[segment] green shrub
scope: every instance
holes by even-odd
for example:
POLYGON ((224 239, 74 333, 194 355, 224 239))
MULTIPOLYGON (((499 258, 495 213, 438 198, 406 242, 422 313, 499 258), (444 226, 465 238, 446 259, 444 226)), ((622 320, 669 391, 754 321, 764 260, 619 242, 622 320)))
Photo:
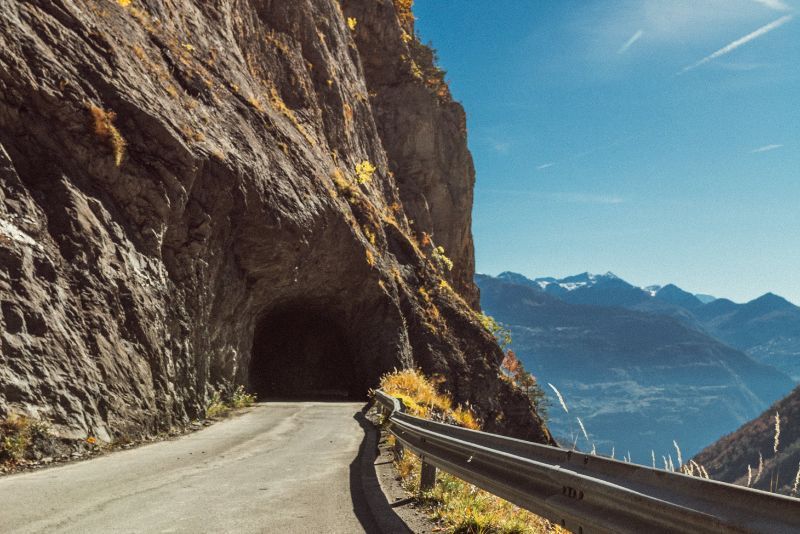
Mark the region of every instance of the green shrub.
POLYGON ((241 385, 237 387, 232 396, 231 403, 232 408, 236 409, 250 406, 256 401, 256 396, 252 394, 246 393, 244 386, 241 385))
POLYGON ((483 327, 496 338, 500 346, 504 351, 511 344, 511 335, 510 330, 501 325, 492 317, 482 313, 480 316, 480 320, 483 327))
POLYGON ((445 255, 445 249, 441 246, 437 246, 432 249, 431 256, 435 263, 443 270, 450 271, 454 265, 451 259, 445 255))
MULTIPOLYGON (((244 386, 240 385, 228 396, 223 396, 222 392, 214 389, 211 398, 206 408, 206 418, 221 418, 227 416, 232 410, 244 408, 252 405, 256 401, 256 396, 246 392, 244 386)), ((231 391, 227 388, 222 388, 228 391, 231 391)))
POLYGON ((34 444, 50 438, 49 427, 43 422, 22 416, 12 415, 0 421, 0 462, 8 462, 15 463, 23 459, 34 444))
POLYGON ((215 390, 212 395, 211 399, 206 409, 206 417, 210 418, 225 417, 230 411, 230 407, 223 400, 220 392, 215 390))

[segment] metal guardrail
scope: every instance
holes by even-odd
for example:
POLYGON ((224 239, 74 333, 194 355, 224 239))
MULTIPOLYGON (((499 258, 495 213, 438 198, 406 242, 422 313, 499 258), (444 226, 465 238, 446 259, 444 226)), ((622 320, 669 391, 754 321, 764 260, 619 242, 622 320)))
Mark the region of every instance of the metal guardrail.
POLYGON ((389 431, 405 446, 423 459, 422 488, 431 488, 435 480, 435 468, 440 469, 577 533, 723 533, 736 532, 759 533, 800 533, 800 500, 745 487, 632 464, 606 458, 430 421, 407 414, 401 401, 379 390, 374 395, 388 414, 389 431))

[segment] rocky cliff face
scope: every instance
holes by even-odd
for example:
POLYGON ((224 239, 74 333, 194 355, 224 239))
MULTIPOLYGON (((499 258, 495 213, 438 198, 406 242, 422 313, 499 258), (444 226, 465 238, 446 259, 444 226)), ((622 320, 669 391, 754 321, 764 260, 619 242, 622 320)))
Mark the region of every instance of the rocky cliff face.
POLYGON ((361 395, 392 367, 419 366, 429 373, 441 373, 457 401, 472 401, 488 428, 544 441, 549 436, 525 398, 497 377, 501 352, 468 304, 476 303, 470 219, 474 175, 468 150, 463 109, 451 99, 429 51, 414 39, 408 0, 351 0, 218 0, 199 2, 169 0, 0 0, 0 415, 22 412, 49 420, 63 436, 111 438, 179 425, 201 414, 213 386, 237 384, 254 385, 270 395, 270 373, 280 372, 311 388, 333 388, 337 379, 352 394, 361 395), (455 265, 451 271, 433 246, 442 246, 455 265), (339 371, 316 371, 321 356, 339 371))

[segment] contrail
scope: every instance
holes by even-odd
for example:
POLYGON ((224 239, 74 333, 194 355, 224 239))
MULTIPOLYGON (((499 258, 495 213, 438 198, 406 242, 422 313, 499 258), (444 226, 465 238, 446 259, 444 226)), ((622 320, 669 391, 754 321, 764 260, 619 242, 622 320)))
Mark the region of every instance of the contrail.
POLYGON ((789 6, 781 0, 752 0, 768 8, 778 11, 788 11, 792 9, 789 6))
POLYGON ((630 47, 642 37, 644 32, 641 29, 636 31, 626 43, 624 43, 617 53, 622 54, 626 52, 630 47))
POLYGON ((687 72, 705 64, 715 59, 727 54, 749 42, 783 25, 792 19, 794 15, 786 15, 782 17, 729 44, 695 63, 686 67, 676 74, 681 75, 687 72))
POLYGON ((779 144, 771 144, 769 145, 763 146, 755 149, 750 152, 753 153, 761 153, 771 151, 780 148, 781 148, 785 145, 779 144))

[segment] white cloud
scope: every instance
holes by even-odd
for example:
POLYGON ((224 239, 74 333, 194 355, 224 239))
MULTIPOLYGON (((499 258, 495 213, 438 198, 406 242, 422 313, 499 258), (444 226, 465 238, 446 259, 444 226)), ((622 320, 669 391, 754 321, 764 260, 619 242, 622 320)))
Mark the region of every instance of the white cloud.
POLYGON ((499 139, 488 135, 485 139, 490 148, 496 152, 503 154, 509 153, 512 144, 509 140, 499 139))
POLYGON ((621 54, 625 53, 628 49, 642 37, 644 33, 643 30, 639 29, 621 46, 617 53, 621 54))
MULTIPOLYGON (((618 77, 628 63, 617 61, 609 61, 609 52, 616 57, 625 57, 646 42, 649 57, 655 59, 671 51, 702 50, 713 50, 730 39, 731 32, 744 34, 751 28, 768 23, 770 18, 791 13, 768 8, 755 0, 619 0, 612 2, 581 2, 581 9, 576 9, 574 17, 567 20, 567 31, 572 34, 572 44, 554 53, 552 69, 558 69, 579 57, 591 64, 593 76, 603 75, 618 77), (625 51, 621 47, 631 39, 633 31, 642 31, 642 36, 625 51)), ((767 0, 776 8, 785 3, 791 7, 800 0, 767 0)))
POLYGON ((753 20, 761 20, 768 12, 753 0, 621 0, 616 2, 593 3, 583 9, 577 11, 573 26, 577 38, 599 57, 603 57, 609 49, 618 50, 621 44, 630 39, 632 29, 637 29, 647 36, 648 45, 682 46, 688 43, 702 44, 716 41, 729 34, 731 28, 751 24, 753 20))
POLYGON ((537 166, 537 170, 543 170, 550 167, 554 166, 556 164, 551 162, 552 163, 548 163, 537 166))
POLYGON ((791 20, 794 15, 786 15, 766 25, 765 25, 750 33, 730 43, 724 47, 679 71, 677 74, 680 75, 703 65, 715 59, 725 55, 750 42, 778 28, 791 20))
POLYGON ((510 146, 510 144, 506 142, 492 142, 492 147, 496 152, 503 153, 503 154, 508 153, 510 146))
POLYGON ((752 150, 751 153, 761 153, 770 151, 781 148, 785 145, 779 144, 769 144, 771 145, 766 145, 752 150))
POLYGON ((778 11, 791 11, 791 7, 781 0, 752 0, 755 2, 765 6, 766 7, 778 11))

